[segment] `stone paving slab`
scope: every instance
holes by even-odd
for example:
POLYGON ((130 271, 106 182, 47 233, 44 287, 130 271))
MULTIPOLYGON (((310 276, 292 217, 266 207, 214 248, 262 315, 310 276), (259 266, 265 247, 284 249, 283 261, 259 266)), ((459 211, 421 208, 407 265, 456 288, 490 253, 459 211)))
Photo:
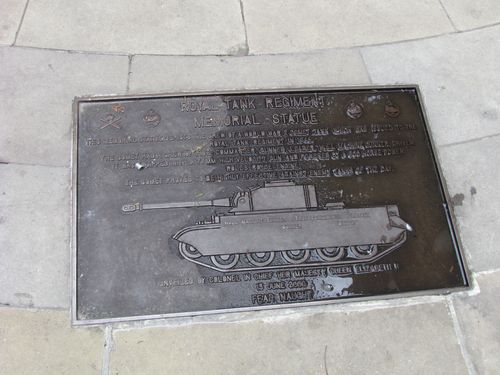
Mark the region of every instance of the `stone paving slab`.
POLYGON ((455 26, 460 30, 466 30, 500 22, 500 2, 496 0, 441 0, 455 26))
POLYGON ((42 167, 8 164, 0 164, 0 304, 29 307, 69 307, 69 277, 70 247, 69 243, 70 229, 70 177, 68 168, 42 167))
POLYGON ((75 96, 87 94, 125 93, 128 71, 128 58, 124 56, 87 55, 71 53, 8 47, 0 47, 0 99, 2 103, 0 107, 0 161, 61 166, 69 166, 70 162, 71 131, 72 127, 72 101, 75 96))
POLYGON ((13 43, 15 39, 15 35, 18 29, 27 0, 0 0, 0 45, 9 45, 13 43))
POLYGON ((123 375, 130 374, 258 374, 364 374, 369 373, 392 374, 467 374, 448 311, 445 303, 438 303, 354 313, 323 313, 266 321, 258 321, 229 324, 206 324, 176 327, 114 332, 114 349, 110 358, 110 373, 123 375))
POLYGON ((101 371, 104 340, 102 331, 98 329, 74 329, 70 328, 69 313, 59 311, 42 311, 8 308, 0 308, 0 374, 5 375, 47 375, 51 374, 66 375, 100 375, 101 371))
POLYGON ((454 30, 438 0, 425 0, 411 3, 397 0, 388 0, 375 3, 369 0, 338 0, 334 1, 322 0, 315 1, 287 0, 272 1, 262 0, 243 0, 250 54, 295 52, 301 52, 310 50, 376 44, 424 37, 446 33, 454 30))
POLYGON ((369 84, 369 79, 361 57, 357 50, 337 50, 335 51, 298 55, 252 56, 242 57, 179 57, 135 56, 132 62, 132 72, 130 80, 130 92, 170 92, 245 89, 325 86, 369 84))
POLYGON ((439 156, 449 192, 454 204, 454 210, 459 226, 459 233, 466 251, 470 256, 470 265, 474 271, 480 271, 500 268, 500 254, 499 250, 500 238, 500 201, 497 196, 500 189, 500 135, 486 139, 452 146, 443 147, 439 148, 439 156))
POLYGON ((361 51, 374 84, 418 83, 423 92, 431 129, 436 143, 440 145, 454 143, 500 133, 498 124, 500 99, 500 74, 497 63, 500 59, 500 27, 493 27, 482 30, 419 41, 383 46, 365 48, 361 51))
POLYGON ((498 271, 493 273, 481 275, 477 278, 481 293, 475 296, 462 296, 454 298, 454 305, 461 329, 464 333, 466 349, 471 356, 472 362, 477 374, 498 374, 500 366, 500 304, 499 300, 500 290, 500 272, 498 271))
POLYGON ((83 1, 59 0, 31 0, 17 41, 18 45, 77 50, 111 52, 194 55, 207 54, 238 54, 246 52, 245 35, 239 0, 110 0, 106 1, 94 0, 83 1))

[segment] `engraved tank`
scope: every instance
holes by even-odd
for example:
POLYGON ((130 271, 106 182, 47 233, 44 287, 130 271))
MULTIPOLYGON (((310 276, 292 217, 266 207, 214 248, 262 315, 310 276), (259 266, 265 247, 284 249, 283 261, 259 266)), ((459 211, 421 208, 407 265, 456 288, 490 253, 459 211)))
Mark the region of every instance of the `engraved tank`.
POLYGON ((350 264, 372 262, 399 248, 406 240, 408 231, 411 231, 411 226, 401 219, 397 205, 389 205, 360 208, 345 208, 343 203, 329 203, 324 206, 319 206, 314 185, 302 185, 287 181, 275 181, 236 194, 232 197, 208 201, 149 204, 128 204, 121 207, 124 212, 154 209, 183 209, 197 207, 220 206, 230 207, 229 211, 215 214, 209 219, 181 229, 173 237, 178 243, 180 254, 187 260, 222 272, 291 267, 350 264))

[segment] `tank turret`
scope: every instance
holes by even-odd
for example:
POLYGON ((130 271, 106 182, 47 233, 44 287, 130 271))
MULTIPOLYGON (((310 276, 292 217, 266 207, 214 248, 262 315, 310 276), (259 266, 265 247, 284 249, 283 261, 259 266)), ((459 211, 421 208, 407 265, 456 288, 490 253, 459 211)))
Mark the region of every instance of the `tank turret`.
POLYGON ((287 267, 347 264, 372 262, 399 248, 406 241, 407 233, 412 227, 399 217, 398 207, 394 205, 358 208, 345 208, 343 203, 329 203, 324 206, 318 205, 315 186, 311 184, 302 185, 287 181, 274 181, 239 192, 228 198, 191 202, 177 202, 150 204, 133 203, 121 206, 124 213, 156 209, 189 209, 201 207, 229 207, 229 211, 215 214, 209 219, 181 229, 172 237, 178 241, 180 254, 186 259, 197 264, 224 272, 287 267))
POLYGON ((240 212, 262 211, 273 210, 305 209, 317 207, 316 195, 314 185, 297 185, 292 182, 286 181, 267 182, 262 186, 256 187, 244 192, 236 193, 233 197, 202 201, 182 202, 173 202, 152 204, 130 203, 122 206, 122 211, 129 212, 157 209, 171 209, 186 208, 209 207, 221 206, 222 207, 233 207, 229 212, 235 213, 240 212))

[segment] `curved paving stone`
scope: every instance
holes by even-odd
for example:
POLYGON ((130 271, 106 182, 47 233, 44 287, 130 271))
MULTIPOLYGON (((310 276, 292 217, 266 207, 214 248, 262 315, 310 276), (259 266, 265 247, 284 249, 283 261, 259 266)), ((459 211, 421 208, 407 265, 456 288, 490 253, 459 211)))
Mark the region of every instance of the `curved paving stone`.
POLYGON ((392 374, 467 374, 446 305, 440 303, 354 313, 326 313, 310 315, 299 315, 270 322, 257 321, 228 324, 205 324, 177 327, 114 332, 114 349, 110 358, 110 373, 123 375, 132 374, 218 374, 364 374, 369 373, 392 374))
POLYGON ((455 26, 460 30, 465 30, 479 27, 500 22, 500 2, 496 0, 441 0, 455 26))
POLYGON ((455 143, 500 133, 498 119, 500 115, 500 71, 497 66, 500 59, 500 25, 477 31, 446 36, 420 41, 408 42, 391 45, 363 48, 362 53, 365 59, 370 76, 375 84, 418 83, 422 89, 434 141, 439 145, 455 143))
POLYGON ((463 296, 454 298, 455 309, 459 320, 461 329, 464 333, 466 350, 470 353, 473 365, 478 374, 497 374, 500 367, 500 357, 498 354, 500 351, 500 304, 498 296, 500 295, 500 272, 496 272, 479 276, 477 280, 481 291, 477 296, 463 296))
POLYGON ((0 164, 0 304, 27 307, 69 307, 69 276, 70 250, 69 240, 70 232, 70 178, 68 168, 63 168, 0 164))
POLYGON ((240 54, 246 52, 245 36, 239 0, 109 0, 105 1, 95 0, 82 1, 62 0, 31 0, 17 41, 18 45, 74 50, 109 52, 194 55, 205 54, 240 54))
POLYGON ((69 166, 70 160, 72 117, 72 102, 75 96, 87 94, 125 93, 128 70, 128 58, 124 56, 113 56, 91 55, 10 47, 0 47, 0 97, 2 101, 0 108, 0 161, 60 166, 69 166))
POLYGON ((357 51, 349 50, 337 50, 333 51, 299 55, 250 56, 242 57, 183 57, 137 56, 133 58, 130 85, 130 92, 169 92, 250 89, 350 85, 369 84, 369 79, 361 57, 357 51))
POLYGON ((338 0, 334 1, 322 0, 315 1, 287 0, 272 1, 262 0, 243 0, 249 47, 251 54, 295 52, 340 47, 347 47, 382 43, 419 38, 451 32, 454 30, 438 0, 424 0, 412 3, 398 0, 390 0, 374 2, 369 0, 338 0))
POLYGON ((8 308, 0 308, 0 374, 5 375, 47 375, 51 374, 72 375, 101 375, 102 355, 104 344, 102 331, 98 329, 70 329, 69 313, 57 311, 42 311, 8 308))
POLYGON ((498 199, 498 193, 500 189, 500 135, 483 140, 439 148, 439 156, 450 196, 455 203, 454 210, 459 226, 459 233, 463 244, 470 257, 470 265, 474 271, 480 271, 500 268, 500 254, 499 250, 500 238, 500 199, 498 199))

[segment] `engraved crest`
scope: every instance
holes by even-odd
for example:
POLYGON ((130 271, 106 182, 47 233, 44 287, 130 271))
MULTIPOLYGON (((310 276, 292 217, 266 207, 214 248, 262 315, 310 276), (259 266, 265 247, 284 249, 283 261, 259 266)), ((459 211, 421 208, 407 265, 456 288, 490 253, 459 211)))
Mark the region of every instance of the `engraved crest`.
POLYGON ((152 109, 151 109, 143 116, 143 120, 147 127, 155 127, 159 125, 161 121, 161 117, 159 113, 152 109))
POLYGON ((350 101, 348 105, 346 107, 346 114, 349 118, 354 119, 359 119, 363 114, 363 108, 361 104, 357 103, 354 101, 350 101))
POLYGON ((111 113, 106 115, 102 118, 100 120, 101 125, 100 125, 99 129, 104 129, 108 127, 111 127, 117 129, 121 129, 121 123, 122 119, 121 117, 111 113))
POLYGON ((125 107, 123 105, 119 104, 116 104, 112 106, 112 110, 117 113, 123 113, 125 111, 125 107))
POLYGON ((397 105, 390 101, 387 101, 385 105, 385 113, 388 117, 395 118, 399 116, 400 114, 400 109, 397 105))

